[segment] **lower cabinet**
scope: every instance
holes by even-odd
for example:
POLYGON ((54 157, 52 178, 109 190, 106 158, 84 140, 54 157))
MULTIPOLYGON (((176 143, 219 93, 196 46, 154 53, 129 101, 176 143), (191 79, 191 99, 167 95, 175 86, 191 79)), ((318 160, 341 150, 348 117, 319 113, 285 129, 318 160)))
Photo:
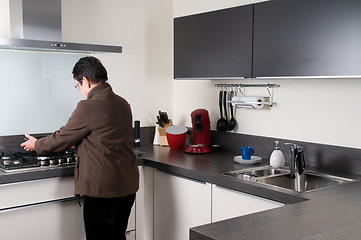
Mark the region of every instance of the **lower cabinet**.
POLYGON ((136 204, 136 240, 188 240, 190 228, 235 217, 263 211, 275 208, 282 207, 284 204, 233 190, 222 187, 216 185, 166 173, 146 166, 139 167, 140 177, 140 187, 137 193, 136 204))
POLYGON ((136 240, 136 238, 135 231, 129 231, 131 232, 126 232, 126 240, 136 240))
POLYGON ((80 240, 85 239, 84 226, 83 227, 82 211, 77 200, 62 202, 48 204, 44 204, 35 206, 17 209, 0 213, 0 219, 1 239, 18 240, 26 239, 49 240, 49 239, 56 240, 80 240))
POLYGON ((154 240, 184 240, 189 239, 189 228, 209 223, 211 222, 211 184, 176 176, 156 170, 154 172, 154 240))
POLYGON ((143 166, 139 166, 139 189, 136 195, 135 209, 136 235, 136 240, 153 240, 153 192, 153 178, 154 169, 149 167, 143 166))
POLYGON ((135 202, 132 207, 130 215, 128 220, 128 224, 127 228, 126 233, 130 234, 131 232, 135 232, 136 223, 135 216, 136 218, 135 213, 135 204, 136 206, 135 202))
POLYGON ((59 177, 55 178, 50 178, 38 180, 29 181, 7 184, 1 184, 0 187, 1 200, 0 201, 0 211, 6 209, 20 207, 25 205, 34 204, 68 198, 74 197, 74 182, 73 177, 59 177))
MULTIPOLYGON (((170 174, 144 166, 140 166, 140 187, 129 219, 127 239, 148 240, 189 240, 189 229, 198 226, 222 220, 284 206, 283 204, 196 180, 170 174)), ((85 239, 85 235, 81 208, 77 200, 71 200, 73 196, 73 177, 64 177, 10 184, 0 185, 0 230, 2 239, 25 239, 80 240, 85 239)))
MULTIPOLYGON (((79 206, 78 200, 74 198, 74 182, 73 177, 58 177, 31 181, 0 185, 0 229, 1 239, 18 240, 26 239, 49 240, 81 240, 85 239, 85 235, 83 219, 83 208, 79 206)), ((135 205, 134 203, 128 223, 127 235, 127 239, 135 239, 135 205)))
POLYGON ((212 185, 212 222, 215 222, 231 218, 249 214, 263 211, 283 206, 285 204, 247 194, 237 191, 217 186, 218 185, 212 185))
POLYGON ((33 181, 0 185, 0 227, 1 239, 22 240, 22 239, 53 240, 80 240, 85 239, 84 229, 82 215, 82 209, 79 205, 78 200, 62 200, 73 196, 73 177, 65 177, 63 178, 55 178, 33 181))

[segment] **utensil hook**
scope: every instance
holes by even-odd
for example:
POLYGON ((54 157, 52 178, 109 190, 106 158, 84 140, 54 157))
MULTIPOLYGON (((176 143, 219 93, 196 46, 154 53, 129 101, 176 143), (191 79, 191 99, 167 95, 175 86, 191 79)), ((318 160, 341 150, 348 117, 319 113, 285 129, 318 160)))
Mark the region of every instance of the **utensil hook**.
POLYGON ((241 86, 242 85, 238 86, 238 89, 241 94, 241 95, 245 95, 245 87, 243 87, 241 86), (243 92, 242 89, 243 88, 243 92))

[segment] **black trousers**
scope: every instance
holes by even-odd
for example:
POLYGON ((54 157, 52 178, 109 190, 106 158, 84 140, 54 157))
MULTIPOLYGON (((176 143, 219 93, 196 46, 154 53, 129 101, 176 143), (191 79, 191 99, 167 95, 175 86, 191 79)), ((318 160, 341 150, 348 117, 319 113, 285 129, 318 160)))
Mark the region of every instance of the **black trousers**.
POLYGON ((135 194, 124 197, 116 198, 96 198, 84 196, 84 202, 83 215, 85 227, 86 237, 87 240, 126 240, 125 234, 131 209, 135 199, 135 194))

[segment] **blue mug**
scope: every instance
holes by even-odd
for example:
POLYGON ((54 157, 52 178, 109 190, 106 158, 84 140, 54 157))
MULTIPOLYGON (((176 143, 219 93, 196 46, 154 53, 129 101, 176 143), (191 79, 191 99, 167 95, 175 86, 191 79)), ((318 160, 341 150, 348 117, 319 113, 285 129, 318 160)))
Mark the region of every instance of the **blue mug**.
POLYGON ((250 160, 252 155, 254 154, 254 149, 252 147, 246 146, 245 147, 241 147, 241 155, 243 160, 250 160))

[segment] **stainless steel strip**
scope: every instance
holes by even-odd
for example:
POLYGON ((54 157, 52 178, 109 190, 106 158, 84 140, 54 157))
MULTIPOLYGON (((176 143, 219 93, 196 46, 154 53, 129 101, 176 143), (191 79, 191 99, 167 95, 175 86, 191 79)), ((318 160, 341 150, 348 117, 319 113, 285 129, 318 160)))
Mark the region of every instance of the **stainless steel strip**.
POLYGON ((0 213, 12 211, 28 208, 37 206, 41 205, 57 203, 62 202, 72 201, 75 200, 82 199, 82 197, 75 197, 74 195, 74 197, 59 199, 47 201, 35 203, 23 205, 13 207, 5 208, 0 209, 0 213))
POLYGON ((0 49, 17 50, 41 51, 60 52, 72 52, 81 53, 104 52, 122 53, 122 46, 117 46, 103 45, 79 43, 63 42, 52 41, 38 40, 21 39, 13 38, 0 38, 0 49))

